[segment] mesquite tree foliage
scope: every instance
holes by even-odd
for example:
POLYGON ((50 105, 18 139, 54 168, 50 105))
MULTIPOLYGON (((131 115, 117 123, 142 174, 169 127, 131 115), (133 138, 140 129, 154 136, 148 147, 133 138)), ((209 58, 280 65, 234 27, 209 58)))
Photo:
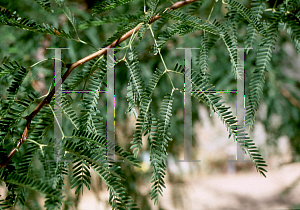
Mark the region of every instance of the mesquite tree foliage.
MULTIPOLYGON (((105 0, 92 7, 93 14, 78 24, 67 2, 56 0, 52 2, 45 0, 33 0, 32 4, 38 3, 42 12, 61 11, 71 24, 73 30, 66 31, 40 20, 24 17, 11 9, 2 7, 0 13, 0 24, 45 35, 68 40, 91 46, 94 51, 85 51, 86 57, 67 65, 63 65, 64 74, 61 82, 64 90, 75 90, 83 86, 88 93, 83 94, 80 101, 81 113, 77 113, 72 105, 74 102, 70 93, 62 94, 61 107, 63 114, 72 124, 73 132, 69 135, 65 135, 62 130, 62 143, 60 147, 71 162, 53 162, 55 144, 52 138, 45 137, 52 134, 55 117, 54 111, 54 90, 53 83, 46 95, 40 96, 38 92, 30 91, 31 84, 25 81, 32 77, 31 70, 43 62, 39 62, 27 67, 20 62, 3 60, 0 69, 0 79, 9 79, 7 95, 1 98, 0 113, 0 142, 1 162, 0 179, 4 181, 9 192, 6 198, 1 198, 0 207, 4 209, 19 205, 26 205, 31 190, 45 194, 44 207, 48 209, 60 208, 62 204, 72 205, 63 195, 65 183, 64 176, 72 172, 70 183, 76 194, 82 191, 83 187, 90 189, 91 177, 89 170, 93 169, 105 183, 109 191, 109 201, 113 209, 139 209, 127 192, 123 184, 127 180, 120 164, 109 159, 106 132, 106 123, 98 107, 99 91, 107 89, 107 48, 115 48, 114 65, 125 65, 130 76, 127 82, 127 96, 128 108, 126 112, 136 114, 136 128, 132 137, 131 145, 132 153, 119 146, 115 146, 115 155, 120 159, 135 167, 140 167, 138 157, 143 145, 142 136, 148 134, 148 139, 152 172, 150 197, 156 204, 165 187, 164 177, 166 169, 167 147, 173 136, 170 130, 171 121, 176 92, 184 94, 186 90, 175 86, 170 75, 175 74, 184 78, 185 70, 183 66, 174 61, 170 63, 165 62, 161 49, 176 35, 184 36, 200 31, 198 38, 201 47, 198 59, 199 68, 192 68, 192 96, 209 107, 213 113, 217 114, 226 127, 229 135, 239 142, 244 152, 248 154, 258 172, 265 177, 267 165, 253 141, 246 132, 244 124, 238 121, 219 94, 205 91, 214 87, 209 81, 208 53, 217 42, 222 42, 226 48, 232 65, 232 73, 237 79, 241 72, 237 51, 238 46, 237 35, 239 23, 243 22, 247 23, 247 32, 244 38, 243 48, 253 48, 256 52, 256 66, 250 81, 245 120, 246 126, 252 127, 263 90, 267 71, 280 30, 287 30, 298 52, 300 51, 300 5, 298 0, 285 1, 271 8, 267 8, 267 1, 252 1, 250 8, 234 0, 212 1, 212 8, 222 6, 226 7, 226 16, 220 21, 210 19, 211 13, 205 20, 196 15, 205 1, 189 0, 177 2, 170 6, 170 1, 149 0, 141 2, 142 7, 133 14, 109 15, 109 11, 130 4, 132 0, 105 0), (154 69, 149 80, 145 81, 142 75, 137 47, 141 44, 147 32, 153 44, 151 53, 163 64, 163 68, 154 69), (79 37, 80 31, 112 23, 119 24, 115 33, 101 46, 93 46, 79 37), (163 77, 172 85, 171 91, 163 93, 158 114, 152 111, 153 94, 163 77), (40 173, 35 172, 36 160, 38 160, 40 173), (71 71, 84 64, 85 66, 75 73, 71 71), (258 38, 260 45, 255 45, 258 38), (184 6, 189 8, 185 13, 184 6)), ((52 59, 44 60, 53 62, 52 59)))

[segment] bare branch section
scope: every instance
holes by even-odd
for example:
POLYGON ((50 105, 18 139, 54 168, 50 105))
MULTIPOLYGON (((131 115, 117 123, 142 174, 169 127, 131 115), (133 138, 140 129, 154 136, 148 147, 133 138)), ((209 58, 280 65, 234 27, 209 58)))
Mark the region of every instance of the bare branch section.
MULTIPOLYGON (((74 69, 89 61, 106 53, 108 48, 112 48, 121 43, 130 37, 132 34, 137 33, 141 26, 142 25, 138 25, 138 26, 131 30, 127 32, 118 39, 113 42, 105 48, 98 51, 84 58, 77 61, 70 66, 63 76, 61 81, 58 82, 57 85, 61 85, 67 78, 73 70, 74 69)), ((4 163, 0 163, 0 168, 5 167, 22 144, 22 143, 26 141, 30 125, 32 120, 41 109, 44 105, 49 104, 55 92, 55 86, 51 91, 37 106, 33 111, 31 114, 26 117, 27 122, 24 130, 22 136, 18 142, 16 147, 11 150, 7 157, 3 162, 4 163)), ((163 13, 169 10, 174 10, 195 2, 200 0, 186 0, 184 1, 180 1, 175 3, 171 6, 165 9, 163 13)), ((160 18, 159 14, 158 14, 150 18, 149 24, 151 24, 160 18)))

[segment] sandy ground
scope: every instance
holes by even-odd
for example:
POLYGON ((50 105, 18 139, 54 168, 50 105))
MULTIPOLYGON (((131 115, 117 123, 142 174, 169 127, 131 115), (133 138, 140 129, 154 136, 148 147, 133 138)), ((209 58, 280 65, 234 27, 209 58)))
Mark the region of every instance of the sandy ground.
MULTIPOLYGON (((186 177, 184 181, 179 183, 175 182, 166 182, 167 187, 164 191, 164 195, 160 200, 161 207, 153 206, 151 210, 201 210, 276 210, 299 209, 295 207, 296 203, 300 205, 299 193, 300 195, 300 163, 294 163, 282 166, 278 169, 269 170, 267 174, 267 178, 262 177, 255 171, 246 173, 226 174, 194 176, 186 177), (298 186, 296 183, 298 179, 298 186)), ((98 200, 91 191, 85 191, 84 196, 80 201, 77 209, 82 210, 110 209, 103 201, 106 196, 102 193, 102 201, 98 200)))
POLYGON ((166 210, 177 210, 181 209, 200 210, 210 210, 224 209, 237 210, 269 210, 298 209, 293 207, 293 204, 299 204, 299 210, 300 208, 300 201, 299 197, 300 191, 300 183, 296 184, 296 183, 300 176, 300 163, 295 163, 293 164, 286 165, 277 170, 270 170, 268 173, 267 178, 264 178, 255 172, 247 173, 239 173, 231 175, 217 175, 204 177, 192 178, 181 184, 174 184, 165 190, 164 196, 162 200, 163 208, 166 210), (175 191, 180 191, 175 195, 178 199, 172 199, 171 196, 175 191), (181 200, 183 205, 179 205, 181 200), (173 205, 164 205, 170 203, 173 205), (288 192, 283 195, 284 191, 288 192), (293 188, 289 188, 292 186, 296 186, 293 188))

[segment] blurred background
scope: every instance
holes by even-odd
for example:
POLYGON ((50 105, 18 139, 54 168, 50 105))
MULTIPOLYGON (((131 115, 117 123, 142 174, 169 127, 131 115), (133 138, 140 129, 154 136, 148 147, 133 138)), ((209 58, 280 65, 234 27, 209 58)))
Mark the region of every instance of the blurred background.
MULTIPOLYGON (((127 167, 125 163, 121 165, 126 174, 127 179, 124 185, 142 210, 225 209, 300 209, 299 195, 300 191, 300 166, 299 162, 300 146, 300 56, 296 51, 290 37, 285 30, 281 29, 278 35, 277 43, 268 72, 262 98, 256 116, 256 121, 249 133, 268 164, 267 178, 260 176, 251 162, 228 162, 236 158, 236 145, 232 137, 228 139, 226 128, 215 114, 210 118, 210 109, 193 98, 192 104, 193 116, 193 158, 201 163, 179 163, 174 160, 183 160, 184 110, 183 94, 175 91, 170 131, 173 139, 168 148, 167 172, 165 179, 167 186, 158 206, 154 206, 149 195, 151 184, 151 169, 149 161, 149 152, 146 135, 143 142, 145 146, 139 157, 142 161, 141 169, 127 167)), ((78 42, 5 26, 0 26, 0 57, 1 65, 16 60, 23 66, 29 66, 41 60, 54 57, 54 51, 45 48, 58 47, 66 47, 71 49, 62 51, 62 58, 65 63, 72 63, 94 52, 93 48, 78 42)), ((116 142, 125 149, 129 150, 135 128, 135 116, 124 113, 128 107, 126 98, 129 73, 123 62, 115 65, 116 125, 116 142)), ((67 18, 54 2, 50 1, 53 7, 54 13, 46 13, 36 2, 29 0, 2 1, 0 6, 17 12, 20 16, 35 20, 40 24, 45 23, 68 32, 76 39, 76 34, 67 18)), ((208 62, 211 83, 215 85, 215 90, 236 90, 236 81, 231 71, 230 59, 224 43, 218 39, 211 48, 208 62)), ((92 210, 101 209, 110 209, 106 187, 98 177, 91 170, 92 178, 91 190, 84 189, 83 194, 74 195, 75 190, 70 188, 67 176, 65 191, 68 200, 74 203, 74 207, 64 207, 64 209, 92 210)), ((34 66, 24 81, 28 89, 20 91, 19 98, 24 98, 28 92, 37 92, 41 96, 46 94, 53 81, 54 62, 52 60, 34 66)), ((184 36, 175 36, 163 47, 161 52, 168 68, 173 68, 176 63, 184 65, 184 51, 175 49, 181 47, 199 47, 203 31, 197 31, 184 36)), ((142 41, 136 47, 140 62, 141 71, 144 81, 148 82, 155 68, 164 68, 159 56, 151 53, 151 48, 154 43, 150 31, 146 31, 142 41)), ((118 28, 118 24, 112 23, 77 31, 79 38, 97 48, 103 47, 106 41, 118 28)), ((85 20, 92 19, 92 7, 102 1, 85 0, 65 1, 75 18, 78 26, 85 20)), ((202 6, 193 12, 206 21, 214 5, 210 20, 224 21, 227 10, 221 2, 208 1, 203 1, 202 6)), ((164 75, 155 90, 152 105, 153 111, 157 115, 163 96, 171 92, 172 87, 168 78, 164 75)), ((143 12, 143 1, 136 0, 112 11, 106 12, 100 16, 110 15, 131 14, 143 12)), ((245 74, 246 98, 251 74, 255 67, 256 48, 260 41, 258 37, 256 46, 245 55, 245 74)), ((43 209, 43 196, 32 193, 32 201, 27 202, 27 209, 43 209)), ((153 26, 156 37, 174 22, 162 20, 154 23, 153 26)), ((246 21, 238 24, 238 46, 243 47, 247 26, 246 21)), ((236 93, 221 93, 229 107, 236 113, 236 93)), ((3 77, 0 81, 0 92, 2 99, 6 98, 6 90, 10 82, 10 77, 3 77)), ((106 99, 104 94, 100 94, 99 107, 103 118, 106 119, 106 99)), ((81 110, 77 103, 85 95, 72 93, 73 107, 79 115, 81 110)), ((175 86, 183 89, 184 82, 182 77, 170 74, 175 86)), ((63 117, 63 129, 66 135, 71 135, 72 123, 63 117)), ((199 71, 198 59, 200 50, 193 50, 193 69, 199 71)), ((159 9, 171 6, 171 1, 161 1, 159 9)), ((5 186, 1 183, 0 194, 5 197, 6 193, 5 186)), ((187 13, 193 6, 186 6, 180 10, 187 13)), ((72 76, 86 67, 82 66, 74 70, 72 76)), ((249 9, 251 1, 241 1, 249 9)), ((267 5, 272 8, 276 1, 268 1, 267 5)), ((86 84, 82 83, 77 90, 83 90, 86 84)), ((26 143, 20 148, 26 151, 26 143)), ((121 53, 115 56, 122 59, 121 53)), ((128 41, 120 45, 125 46, 128 41)), ((49 132, 49 139, 53 132, 49 132)), ((245 159, 250 160, 246 154, 245 159)))

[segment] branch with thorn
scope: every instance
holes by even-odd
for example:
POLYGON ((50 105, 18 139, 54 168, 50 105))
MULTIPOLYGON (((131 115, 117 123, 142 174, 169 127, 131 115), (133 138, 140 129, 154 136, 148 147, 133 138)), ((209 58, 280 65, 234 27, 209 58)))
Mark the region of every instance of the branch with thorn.
MULTIPOLYGON (((108 48, 112 48, 116 46, 126 40, 130 37, 135 33, 137 33, 141 26, 141 24, 138 25, 138 26, 134 28, 127 32, 118 39, 113 42, 105 48, 98 51, 88 56, 77 61, 69 66, 68 65, 68 69, 60 80, 60 81, 57 82, 57 86, 59 86, 64 82, 74 69, 89 61, 106 53, 108 48)), ((36 115, 46 104, 50 104, 50 102, 55 92, 55 87, 53 87, 49 94, 41 101, 33 111, 31 114, 26 117, 27 122, 24 130, 22 135, 15 148, 13 148, 6 158, 1 164, 0 162, 0 168, 6 166, 17 151, 22 144, 26 141, 30 125, 32 120, 36 115)), ((175 3, 169 7, 164 10, 163 13, 170 10, 174 10, 195 2, 200 0, 183 0, 185 1, 180 1, 175 3)), ((148 24, 151 24, 161 18, 158 14, 150 18, 150 20, 148 24)))

